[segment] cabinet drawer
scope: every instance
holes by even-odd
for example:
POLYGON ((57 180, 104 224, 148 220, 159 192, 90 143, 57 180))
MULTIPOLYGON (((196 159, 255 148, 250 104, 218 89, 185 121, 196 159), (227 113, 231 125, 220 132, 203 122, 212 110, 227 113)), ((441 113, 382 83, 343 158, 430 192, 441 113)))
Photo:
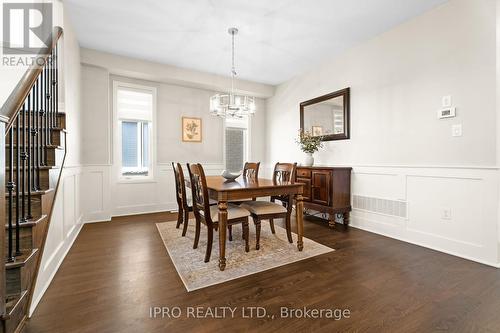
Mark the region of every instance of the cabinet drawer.
POLYGON ((302 169, 298 168, 296 172, 297 172, 297 177, 304 178, 310 178, 311 176, 311 170, 307 169, 302 169))

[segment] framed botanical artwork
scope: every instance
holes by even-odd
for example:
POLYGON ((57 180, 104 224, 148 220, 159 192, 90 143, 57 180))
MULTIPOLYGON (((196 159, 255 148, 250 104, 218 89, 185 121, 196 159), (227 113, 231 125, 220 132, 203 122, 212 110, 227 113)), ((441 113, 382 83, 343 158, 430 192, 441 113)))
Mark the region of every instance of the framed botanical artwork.
POLYGON ((182 142, 202 142, 202 119, 200 118, 186 117, 182 117, 182 142))
POLYGON ((322 136, 323 134, 323 127, 321 126, 312 126, 312 136, 322 136))

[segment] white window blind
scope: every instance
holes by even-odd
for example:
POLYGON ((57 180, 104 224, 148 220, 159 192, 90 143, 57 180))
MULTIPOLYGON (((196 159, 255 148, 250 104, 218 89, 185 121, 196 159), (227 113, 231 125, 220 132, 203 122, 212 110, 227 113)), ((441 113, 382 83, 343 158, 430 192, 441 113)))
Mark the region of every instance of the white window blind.
POLYGON ((117 103, 118 117, 121 119, 130 119, 148 121, 152 121, 153 107, 153 96, 151 92, 138 90, 130 88, 119 87, 117 93, 117 103))
POLYGON ((233 172, 239 171, 243 169, 245 163, 248 158, 248 119, 246 118, 238 119, 226 118, 225 123, 225 156, 226 170, 233 172))

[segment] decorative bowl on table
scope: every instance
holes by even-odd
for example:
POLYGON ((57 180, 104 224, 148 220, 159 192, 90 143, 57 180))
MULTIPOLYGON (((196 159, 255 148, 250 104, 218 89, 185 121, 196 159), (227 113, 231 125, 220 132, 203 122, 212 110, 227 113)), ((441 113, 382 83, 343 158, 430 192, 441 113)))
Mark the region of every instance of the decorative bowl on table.
POLYGON ((228 181, 233 181, 241 175, 242 173, 241 171, 237 172, 231 172, 227 170, 224 170, 221 175, 224 178, 228 181))

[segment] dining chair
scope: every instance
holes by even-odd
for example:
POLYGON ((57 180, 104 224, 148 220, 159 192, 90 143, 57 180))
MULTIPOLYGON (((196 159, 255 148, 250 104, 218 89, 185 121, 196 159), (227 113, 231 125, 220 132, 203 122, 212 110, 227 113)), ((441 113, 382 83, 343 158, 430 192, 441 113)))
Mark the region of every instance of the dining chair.
POLYGON ((180 163, 172 163, 175 179, 176 199, 178 206, 178 216, 176 228, 179 228, 182 223, 183 225, 182 236, 185 236, 187 230, 189 218, 189 212, 193 212, 192 201, 190 197, 189 199, 186 191, 184 174, 180 163))
MULTIPOLYGON (((193 208, 196 219, 196 227, 195 238, 193 247, 195 250, 198 246, 202 222, 207 226, 207 247, 204 261, 208 262, 210 259, 213 241, 213 231, 218 229, 218 206, 210 206, 206 179, 202 164, 188 164, 189 173, 191 184, 193 203, 193 208)), ((236 224, 242 224, 243 233, 245 241, 245 251, 249 253, 249 233, 248 218, 250 214, 248 211, 234 204, 228 204, 227 211, 227 224, 228 228, 236 224)))
MULTIPOLYGON (((241 204, 240 206, 250 212, 256 228, 256 249, 259 250, 260 244, 261 220, 269 220, 271 231, 275 235, 274 219, 281 218, 285 218, 286 231, 288 240, 291 244, 293 241, 291 233, 291 216, 293 200, 292 196, 282 196, 278 197, 271 197, 271 202, 263 201, 248 201, 241 204), (286 204, 278 204, 274 202, 278 199, 286 204)), ((281 184, 294 183, 296 167, 297 163, 281 163, 277 162, 275 166, 273 174, 273 182, 276 184, 281 184)))
MULTIPOLYGON (((260 164, 260 162, 245 162, 243 170, 242 176, 245 181, 254 181, 258 179, 258 175, 260 164)), ((228 237, 229 241, 233 241, 232 232, 232 226, 228 226, 228 237)), ((231 200, 227 202, 237 205, 239 205, 247 200, 231 200)), ((256 200, 256 198, 252 198, 251 200, 256 200)), ((244 235, 241 236, 244 237, 244 235)))
MULTIPOLYGON (((183 224, 182 236, 185 236, 188 228, 189 218, 189 213, 194 211, 193 210, 191 192, 186 190, 186 183, 184 173, 181 164, 172 162, 174 173, 175 179, 176 195, 176 199, 178 206, 178 216, 176 228, 180 228, 180 224, 183 224)), ((209 202, 210 205, 217 205, 217 201, 210 199, 209 202)))
POLYGON ((243 173, 243 177, 247 179, 251 179, 256 180, 258 179, 258 175, 260 166, 260 162, 255 163, 253 162, 246 162, 244 166, 243 173))
MULTIPOLYGON (((242 175, 244 180, 247 181, 256 181, 258 178, 259 169, 260 165, 260 162, 246 162, 243 169, 243 173, 242 175)), ((240 205, 244 202, 249 200, 230 200, 229 202, 236 205, 240 205)), ((228 238, 231 242, 232 240, 232 228, 233 227, 229 226, 228 233, 228 238)), ((254 201, 257 199, 255 198, 250 199, 254 201)))

